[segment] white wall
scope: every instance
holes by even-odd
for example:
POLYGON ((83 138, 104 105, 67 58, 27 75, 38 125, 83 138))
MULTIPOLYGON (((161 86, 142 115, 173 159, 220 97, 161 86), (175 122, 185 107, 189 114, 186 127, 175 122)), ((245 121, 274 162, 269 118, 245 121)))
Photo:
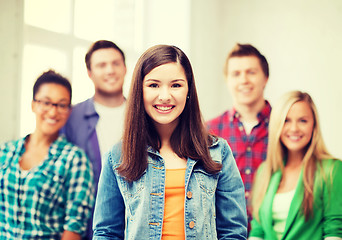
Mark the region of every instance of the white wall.
POLYGON ((19 114, 20 92, 20 71, 18 71, 21 67, 22 29, 22 10, 23 6, 21 1, 9 1, 1 0, 0 15, 0 40, 1 38, 0 51, 1 60, 0 69, 0 143, 11 139, 15 139, 19 132, 19 114))
MULTIPOLYGON (((323 134, 329 150, 338 157, 342 159, 342 148, 338 138, 342 135, 342 125, 339 120, 342 119, 342 98, 340 94, 342 90, 341 75, 339 71, 342 53, 342 33, 341 29, 342 15, 342 0, 305 0, 299 1, 295 0, 283 1, 261 0, 256 1, 246 0, 136 0, 143 8, 138 20, 141 24, 137 35, 141 40, 137 46, 138 52, 142 52, 152 45, 164 43, 176 45, 185 51, 193 65, 202 112, 206 120, 216 116, 231 106, 231 98, 225 84, 222 71, 223 66, 226 55, 236 42, 253 44, 266 56, 270 65, 270 77, 266 92, 266 97, 272 104, 282 94, 290 90, 297 89, 309 92, 316 103, 320 114, 323 134)), ((0 34, 2 41, 0 48, 2 59, 0 66, 0 142, 18 137, 17 129, 19 122, 20 80, 22 36, 22 0, 11 1, 1 0, 0 14, 0 34)))
POLYGON ((221 113, 231 106, 232 101, 230 97, 227 93, 227 89, 223 74, 223 65, 226 55, 227 49, 222 47, 224 44, 225 26, 222 22, 222 5, 219 1, 193 0, 191 8, 191 51, 189 57, 193 67, 202 113, 205 119, 210 119, 221 113))
POLYGON ((214 14, 208 6, 201 8, 202 18, 194 17, 197 21, 195 27, 205 26, 202 32, 198 30, 192 38, 193 43, 202 38, 206 40, 196 44, 192 52, 196 52, 196 69, 202 69, 197 72, 203 75, 198 77, 201 81, 198 85, 202 85, 202 81, 208 81, 211 74, 214 78, 205 87, 210 91, 205 101, 200 101, 206 119, 221 113, 222 102, 229 93, 226 88, 224 95, 216 86, 217 94, 213 94, 214 85, 222 87, 222 79, 213 71, 222 71, 216 66, 222 67, 226 55, 235 43, 250 43, 258 48, 268 59, 270 67, 270 77, 265 96, 272 103, 277 100, 280 95, 290 90, 298 89, 308 92, 313 98, 318 108, 324 138, 328 148, 334 156, 342 158, 342 145, 339 140, 342 133, 342 125, 340 119, 342 119, 342 81, 340 72, 342 51, 342 32, 341 28, 342 18, 342 1, 338 0, 319 1, 321 0, 283 1, 261 0, 256 1, 244 0, 223 0, 213 1, 209 4, 201 0, 197 0, 192 3, 197 6, 201 4, 211 5, 215 9, 214 14), (209 70, 204 74, 203 69, 209 70), (217 103, 218 107, 214 107, 217 103))
POLYGON ((169 44, 177 46, 187 53, 189 52, 190 48, 189 42, 190 36, 190 0, 143 0, 143 23, 141 26, 142 30, 142 53, 149 47, 159 44, 169 44))

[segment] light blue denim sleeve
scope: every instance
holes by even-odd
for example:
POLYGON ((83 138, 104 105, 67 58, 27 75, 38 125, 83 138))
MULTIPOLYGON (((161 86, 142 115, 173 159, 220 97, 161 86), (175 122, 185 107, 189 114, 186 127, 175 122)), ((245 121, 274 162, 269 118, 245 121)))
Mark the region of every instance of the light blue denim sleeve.
POLYGON ((114 150, 109 152, 104 156, 103 163, 98 186, 98 191, 96 200, 93 224, 93 240, 124 239, 125 221, 125 208, 123 198, 119 189, 116 176, 114 170, 114 164, 113 157, 118 157, 121 155, 113 154, 114 150))
POLYGON ((216 222, 218 239, 247 239, 247 218, 245 198, 245 192, 243 183, 231 150, 226 141, 221 139, 220 141, 222 160, 222 169, 219 176, 216 194, 216 222))

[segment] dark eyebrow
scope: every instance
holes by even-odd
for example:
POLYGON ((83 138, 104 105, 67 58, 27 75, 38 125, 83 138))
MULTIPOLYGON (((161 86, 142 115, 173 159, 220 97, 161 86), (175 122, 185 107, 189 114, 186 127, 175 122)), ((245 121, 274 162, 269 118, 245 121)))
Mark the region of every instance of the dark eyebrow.
POLYGON ((250 67, 252 68, 247 68, 247 70, 260 70, 256 67, 250 67))
POLYGON ((105 61, 101 61, 97 63, 96 62, 95 66, 100 66, 98 65, 106 64, 106 62, 105 61))
POLYGON ((171 82, 175 82, 182 81, 186 82, 186 80, 184 79, 174 79, 176 80, 172 80, 171 82))
MULTIPOLYGON (((53 103, 51 99, 47 96, 43 97, 41 97, 43 98, 39 100, 43 101, 47 101, 53 103)), ((63 98, 59 100, 58 103, 63 102, 64 101, 68 103, 69 101, 69 99, 65 98, 63 98)))
POLYGON ((148 81, 155 82, 160 82, 160 80, 152 79, 145 79, 144 82, 150 82, 148 81))
MULTIPOLYGON (((156 79, 145 79, 144 82, 153 82, 157 83, 162 82, 160 80, 156 79)), ((172 80, 171 83, 180 82, 186 82, 186 80, 184 79, 174 79, 176 80, 172 80)))

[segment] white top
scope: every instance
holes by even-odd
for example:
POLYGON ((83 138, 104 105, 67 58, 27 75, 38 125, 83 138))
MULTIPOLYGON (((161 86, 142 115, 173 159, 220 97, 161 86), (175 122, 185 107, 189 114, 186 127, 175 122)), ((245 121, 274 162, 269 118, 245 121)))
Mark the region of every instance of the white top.
POLYGON ((100 149, 101 157, 115 144, 121 139, 123 131, 124 116, 126 101, 121 106, 112 108, 113 107, 107 107, 95 102, 94 101, 95 110, 99 114, 99 118, 98 122, 96 126, 96 131, 98 139, 100 149))
POLYGON ((280 193, 275 194, 273 201, 272 211, 273 223, 273 227, 278 239, 282 239, 281 238, 285 229, 286 221, 290 207, 295 191, 295 189, 292 190, 288 192, 280 193))
POLYGON ((244 127, 245 132, 248 136, 250 134, 252 130, 259 122, 257 121, 252 122, 242 121, 242 123, 244 127))
MULTIPOLYGON (((281 238, 285 229, 286 221, 290 207, 293 197, 295 193, 295 189, 291 190, 291 191, 283 193, 277 193, 274 197, 272 211, 273 223, 274 221, 273 227, 278 239, 282 239, 281 238)), ((327 237, 323 239, 326 240, 342 240, 342 238, 338 237, 327 237)), ((263 238, 255 237, 249 237, 248 240, 264 240, 263 238)))

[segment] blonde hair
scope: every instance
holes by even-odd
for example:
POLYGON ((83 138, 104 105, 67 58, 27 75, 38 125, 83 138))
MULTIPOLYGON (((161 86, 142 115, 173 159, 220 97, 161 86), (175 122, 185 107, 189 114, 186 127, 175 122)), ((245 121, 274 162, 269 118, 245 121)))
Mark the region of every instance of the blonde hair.
POLYGON ((302 211, 305 216, 306 220, 311 216, 313 208, 313 190, 317 163, 321 163, 322 158, 323 159, 333 158, 328 152, 325 146, 321 133, 317 109, 312 99, 308 93, 297 91, 292 91, 283 95, 272 109, 269 124, 269 138, 267 152, 267 157, 255 179, 252 195, 253 215, 259 220, 259 210, 261 206, 271 178, 274 173, 279 170, 283 173, 284 167, 284 161, 286 154, 286 147, 280 142, 280 137, 286 117, 293 104, 302 101, 308 103, 312 111, 314 120, 314 125, 311 140, 308 145, 303 160, 303 172, 304 198, 302 204, 302 211))

